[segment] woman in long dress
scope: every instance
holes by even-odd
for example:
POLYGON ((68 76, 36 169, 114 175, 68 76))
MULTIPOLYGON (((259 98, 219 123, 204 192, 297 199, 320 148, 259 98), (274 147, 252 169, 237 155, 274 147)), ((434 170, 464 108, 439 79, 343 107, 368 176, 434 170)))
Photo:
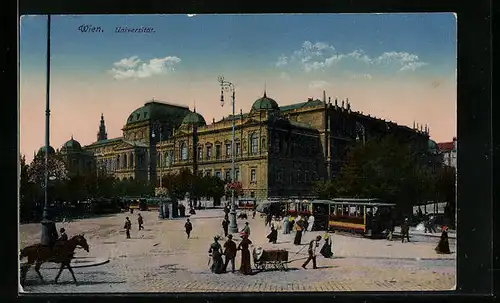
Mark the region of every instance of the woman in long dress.
POLYGON ((303 228, 302 220, 295 222, 295 224, 296 234, 294 240, 294 245, 301 245, 301 241, 303 228))
POLYGON ((288 234, 290 233, 289 229, 289 225, 290 223, 288 215, 286 215, 283 219, 283 234, 288 234))
POLYGON ((443 226, 442 231, 441 237, 439 242, 435 249, 435 251, 439 254, 450 254, 451 252, 449 247, 448 228, 445 226, 443 226))
POLYGON ((214 243, 212 243, 210 247, 209 252, 212 257, 212 262, 211 271, 214 273, 219 274, 223 272, 222 248, 218 242, 219 238, 217 235, 215 238, 214 236, 214 243))
POLYGON ((246 275, 251 273, 251 269, 250 256, 249 245, 253 243, 249 240, 247 235, 243 233, 242 238, 242 240, 238 246, 237 250, 241 250, 241 261, 240 272, 246 275))
POLYGON ((320 254, 324 256, 326 258, 330 258, 333 256, 332 247, 332 240, 330 236, 329 236, 327 232, 324 236, 324 239, 325 241, 320 251, 320 254))
POLYGON ((311 214, 308 219, 308 223, 307 230, 309 232, 313 230, 313 227, 315 220, 314 216, 311 214))
POLYGON ((277 230, 274 225, 275 224, 271 224, 271 231, 269 235, 266 237, 269 239, 269 243, 277 244, 276 243, 278 234, 277 230))

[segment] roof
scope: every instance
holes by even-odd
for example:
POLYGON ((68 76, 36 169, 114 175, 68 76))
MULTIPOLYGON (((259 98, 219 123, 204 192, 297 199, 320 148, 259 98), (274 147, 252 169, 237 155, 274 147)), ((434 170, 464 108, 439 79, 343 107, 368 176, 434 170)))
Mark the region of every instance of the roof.
MULTIPOLYGON (((43 146, 38 150, 37 155, 43 154, 44 156, 46 151, 46 146, 43 146)), ((48 148, 49 154, 55 154, 55 149, 51 146, 49 146, 49 150, 48 148)))
POLYGON ((187 113, 189 113, 189 108, 185 106, 178 105, 164 102, 152 101, 147 102, 141 107, 132 112, 129 116, 126 123, 127 125, 139 122, 147 121, 152 120, 170 120, 173 118, 179 122, 184 118, 187 113))
POLYGON ((182 122, 182 124, 187 124, 191 125, 196 124, 194 125, 202 126, 206 125, 206 122, 204 118, 201 114, 197 113, 195 109, 194 112, 191 112, 185 116, 182 122))
POLYGON ((123 137, 116 137, 118 138, 114 138, 102 140, 97 141, 85 146, 84 147, 84 148, 93 147, 95 145, 104 145, 112 143, 119 142, 123 141, 123 137))
POLYGON ((361 199, 353 198, 334 198, 336 199, 326 200, 314 200, 310 203, 317 204, 346 204, 348 205, 352 204, 368 206, 368 205, 381 206, 394 206, 397 204, 384 202, 382 200, 378 199, 365 199, 359 198, 361 199))
POLYGON ((322 101, 318 99, 314 100, 310 99, 309 101, 293 104, 279 107, 282 112, 287 111, 289 111, 303 108, 314 107, 325 104, 322 101))
POLYGON ((263 97, 258 99, 254 102, 252 106, 252 110, 278 110, 280 109, 278 104, 274 99, 267 97, 267 95, 265 91, 263 97))
POLYGON ((62 147, 62 150, 65 151, 71 150, 74 151, 80 151, 82 148, 79 142, 73 139, 73 137, 71 137, 71 139, 66 142, 62 147))
POLYGON ((437 146, 440 151, 448 152, 453 150, 455 147, 455 143, 453 142, 443 142, 441 143, 437 143, 437 146))

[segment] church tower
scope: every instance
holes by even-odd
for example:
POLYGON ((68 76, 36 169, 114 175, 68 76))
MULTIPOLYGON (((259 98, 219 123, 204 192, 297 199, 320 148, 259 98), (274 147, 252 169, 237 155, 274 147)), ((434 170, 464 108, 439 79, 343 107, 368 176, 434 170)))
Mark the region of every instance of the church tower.
POLYGON ((97 141, 107 140, 107 136, 105 124, 104 118, 102 113, 100 122, 99 131, 97 135, 97 141))

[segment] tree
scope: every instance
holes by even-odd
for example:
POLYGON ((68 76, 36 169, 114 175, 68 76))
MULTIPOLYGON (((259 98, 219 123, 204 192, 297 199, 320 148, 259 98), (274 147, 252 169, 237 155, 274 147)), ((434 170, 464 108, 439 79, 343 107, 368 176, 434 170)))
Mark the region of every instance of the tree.
POLYGON ((359 144, 352 147, 349 152, 346 161, 342 167, 339 175, 334 182, 337 195, 364 198, 379 198, 396 203, 402 211, 407 212, 416 204, 432 197, 433 177, 431 169, 422 164, 417 154, 412 151, 410 146, 399 142, 394 137, 385 137, 381 139, 369 141, 365 144, 359 144))
POLYGON ((337 190, 335 182, 331 181, 314 181, 312 184, 312 192, 314 196, 318 197, 318 199, 328 199, 337 196, 337 190))
MULTIPOLYGON (((29 181, 39 185, 44 186, 45 178, 46 167, 45 162, 45 155, 40 154, 36 156, 31 163, 28 168, 29 181)), ((53 154, 49 154, 48 161, 48 167, 49 177, 55 178, 55 180, 68 180, 68 172, 65 164, 60 153, 55 153, 53 154)))
POLYGON ((20 211, 20 218, 22 222, 25 222, 34 219, 34 213, 37 212, 36 204, 38 192, 35 184, 29 180, 29 166, 26 162, 26 159, 24 155, 20 155, 20 187, 19 191, 20 195, 19 203, 20 211))
POLYGON ((171 173, 164 175, 162 179, 162 183, 167 190, 169 195, 173 198, 180 200, 184 199, 187 192, 193 192, 193 185, 195 178, 189 169, 183 169, 177 174, 171 174, 171 173))
POLYGON ((448 166, 444 166, 438 170, 434 189, 435 191, 436 200, 440 202, 443 201, 447 202, 447 206, 445 210, 445 214, 448 219, 453 227, 455 223, 456 196, 456 171, 454 167, 448 166))

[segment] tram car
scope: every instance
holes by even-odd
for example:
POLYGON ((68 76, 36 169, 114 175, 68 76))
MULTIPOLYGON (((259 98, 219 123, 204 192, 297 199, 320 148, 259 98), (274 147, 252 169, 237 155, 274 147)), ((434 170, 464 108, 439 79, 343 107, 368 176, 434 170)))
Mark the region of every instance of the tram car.
POLYGON ((250 211, 254 209, 256 206, 256 199, 250 198, 242 198, 238 199, 238 209, 242 210, 246 210, 250 211))
POLYGON ((367 237, 375 238, 384 237, 383 232, 390 227, 390 222, 394 215, 395 204, 391 203, 387 203, 379 199, 366 199, 344 198, 336 198, 338 199, 313 201, 313 205, 319 207, 325 211, 328 206, 328 230, 333 230, 347 232, 356 234, 360 234, 367 237))

